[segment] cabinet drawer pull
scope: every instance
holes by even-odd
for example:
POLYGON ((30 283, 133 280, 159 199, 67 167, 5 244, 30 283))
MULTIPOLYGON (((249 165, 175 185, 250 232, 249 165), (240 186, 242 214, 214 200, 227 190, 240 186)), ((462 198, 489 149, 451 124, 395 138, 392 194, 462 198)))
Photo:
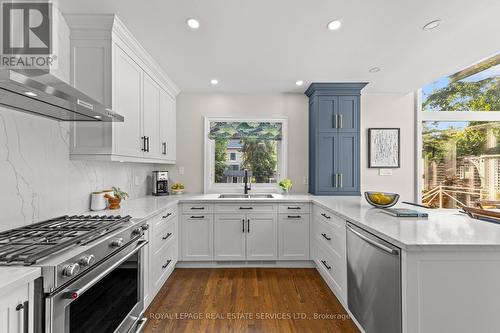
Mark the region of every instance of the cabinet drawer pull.
POLYGON ((330 241, 331 239, 331 237, 329 237, 324 233, 320 234, 327 240, 330 241))
POLYGON ((320 215, 327 219, 331 219, 331 216, 329 216, 324 213, 323 213, 320 215))
POLYGON ((171 213, 167 213, 166 215, 162 216, 162 219, 165 219, 171 216, 173 214, 171 213))
POLYGON ((162 237, 162 240, 165 240, 169 238, 172 234, 173 233, 167 233, 166 235, 162 237))
POLYGON ((189 209, 194 210, 203 210, 206 208, 204 207, 192 207, 189 209))
POLYGON ((254 208, 252 207, 239 207, 240 210, 251 210, 254 208))
POLYGON ((192 216, 189 218, 194 219, 202 219, 206 217, 202 215, 203 216, 192 216))
POLYGON ((287 207, 287 209, 292 210, 301 210, 301 207, 287 207))
POLYGON ((325 260, 321 260, 322 264, 329 270, 333 267, 329 266, 325 260))
POLYGON ((169 264, 170 264, 172 260, 168 260, 163 266, 162 264, 162 269, 163 269, 167 268, 169 264))
POLYGON ((287 218, 292 219, 299 219, 302 217, 299 215, 288 215, 287 218))

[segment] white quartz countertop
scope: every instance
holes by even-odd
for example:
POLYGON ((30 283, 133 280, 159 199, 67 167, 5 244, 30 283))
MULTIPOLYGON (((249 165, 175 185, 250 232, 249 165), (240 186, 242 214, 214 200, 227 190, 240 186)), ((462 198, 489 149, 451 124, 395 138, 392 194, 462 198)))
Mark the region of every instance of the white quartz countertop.
POLYGON ((30 282, 41 276, 41 269, 37 267, 13 267, 8 266, 4 267, 0 267, 0 297, 4 294, 14 289, 30 282))
POLYGON ((429 214, 429 218, 397 218, 386 214, 368 204, 363 197, 317 196, 306 194, 274 195, 274 198, 254 198, 250 199, 240 198, 218 198, 219 194, 184 194, 159 197, 150 196, 123 201, 121 210, 109 210, 97 212, 88 212, 88 214, 129 215, 137 219, 147 218, 172 205, 185 202, 198 202, 202 201, 211 202, 312 202, 332 211, 343 218, 395 245, 408 250, 431 250, 439 248, 441 250, 455 250, 458 246, 479 247, 483 250, 487 248, 494 250, 500 250, 500 225, 472 219, 456 210, 434 210, 421 208, 404 204, 399 204, 394 207, 407 208, 425 211, 429 214))

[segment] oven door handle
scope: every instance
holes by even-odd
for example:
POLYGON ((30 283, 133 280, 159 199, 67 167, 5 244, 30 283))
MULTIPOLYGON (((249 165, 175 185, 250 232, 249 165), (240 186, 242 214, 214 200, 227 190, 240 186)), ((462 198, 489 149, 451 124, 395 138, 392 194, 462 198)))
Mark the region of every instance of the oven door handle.
POLYGON ((133 250, 126 256, 115 263, 109 267, 100 274, 83 286, 77 289, 69 291, 68 298, 75 299, 79 297, 79 296, 83 294, 95 284, 108 274, 119 266, 128 259, 139 251, 150 242, 146 240, 142 240, 137 243, 137 247, 133 250))

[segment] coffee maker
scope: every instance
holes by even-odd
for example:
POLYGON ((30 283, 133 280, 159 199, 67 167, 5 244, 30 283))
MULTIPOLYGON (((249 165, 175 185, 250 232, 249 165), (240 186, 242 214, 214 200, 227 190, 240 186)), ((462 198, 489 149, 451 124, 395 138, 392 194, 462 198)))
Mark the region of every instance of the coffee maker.
POLYGON ((152 194, 156 196, 160 196, 169 195, 169 191, 167 190, 169 189, 168 182, 169 184, 168 177, 168 172, 166 171, 153 171, 152 178, 153 187, 153 191, 152 194))

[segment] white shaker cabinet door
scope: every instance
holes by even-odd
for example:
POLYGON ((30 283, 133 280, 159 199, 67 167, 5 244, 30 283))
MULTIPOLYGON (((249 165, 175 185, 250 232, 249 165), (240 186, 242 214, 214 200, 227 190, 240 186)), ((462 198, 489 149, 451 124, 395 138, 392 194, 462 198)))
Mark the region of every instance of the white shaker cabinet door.
POLYGON ((171 162, 175 162, 176 158, 176 100, 165 91, 161 89, 160 94, 160 113, 159 117, 160 121, 160 140, 161 158, 167 160, 171 162))
POLYGON ((245 215, 220 214, 222 215, 216 215, 215 220, 215 260, 245 260, 245 246, 246 224, 246 220, 245 215))
POLYGON ((0 332, 5 333, 19 333, 26 332, 24 325, 24 316, 26 315, 24 311, 26 311, 24 302, 28 301, 29 293, 29 285, 26 284, 11 290, 5 294, 0 295, 0 332))
POLYGON ((136 62, 135 62, 118 46, 114 45, 113 52, 114 50, 113 87, 114 91, 113 98, 113 110, 124 116, 124 122, 118 122, 113 124, 115 130, 114 137, 115 154, 124 156, 143 157, 143 144, 141 131, 142 123, 141 112, 142 106, 141 99, 142 75, 143 71, 136 62))
POLYGON ((143 89, 143 134, 146 138, 146 150, 144 153, 144 157, 151 158, 161 158, 160 129, 160 88, 156 82, 147 74, 143 74, 143 89))
POLYGON ((182 257, 184 261, 202 261, 213 260, 213 215, 183 215, 181 224, 182 240, 182 257))
POLYGON ((279 260, 310 260, 309 251, 309 214, 292 214, 280 214, 279 225, 279 260))
POLYGON ((247 260, 278 260, 278 250, 277 241, 278 237, 277 232, 277 214, 247 214, 247 232, 246 230, 247 238, 247 260))

